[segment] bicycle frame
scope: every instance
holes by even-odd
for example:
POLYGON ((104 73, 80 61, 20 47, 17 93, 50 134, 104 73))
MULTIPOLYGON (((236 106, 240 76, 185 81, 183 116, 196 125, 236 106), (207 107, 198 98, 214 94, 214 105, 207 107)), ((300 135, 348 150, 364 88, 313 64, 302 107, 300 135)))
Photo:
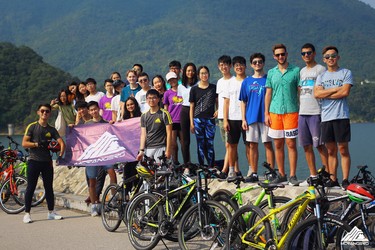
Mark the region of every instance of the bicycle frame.
MULTIPOLYGON (((269 214, 262 218, 258 221, 248 230, 242 235, 241 240, 244 243, 252 247, 260 249, 264 249, 266 246, 266 242, 259 242, 255 244, 246 240, 246 236, 253 231, 265 220, 269 220, 271 225, 272 230, 273 238, 278 249, 282 247, 285 243, 287 237, 291 231, 298 222, 302 216, 310 201, 316 201, 316 195, 314 186, 309 186, 307 191, 293 199, 287 203, 277 208, 270 208, 269 214), (287 228, 285 232, 280 239, 277 237, 278 221, 275 215, 285 210, 298 203, 300 203, 297 210, 294 214, 290 222, 287 226, 287 228)), ((261 232, 257 232, 258 236, 261 232)), ((262 227, 261 230, 265 230, 262 227)))

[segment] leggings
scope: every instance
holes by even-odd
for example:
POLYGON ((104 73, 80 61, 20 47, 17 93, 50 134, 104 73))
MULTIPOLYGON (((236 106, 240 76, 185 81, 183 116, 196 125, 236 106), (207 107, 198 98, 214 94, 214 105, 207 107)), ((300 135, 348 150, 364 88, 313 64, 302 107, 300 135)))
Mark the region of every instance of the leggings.
POLYGON ((204 158, 207 158, 207 163, 209 167, 214 167, 215 159, 214 144, 214 140, 215 132, 216 128, 215 119, 195 118, 194 119, 195 132, 197 143, 197 151, 199 164, 204 165, 204 158))
POLYGON ((182 106, 181 112, 180 115, 180 122, 182 137, 183 145, 182 143, 181 148, 183 159, 184 164, 188 164, 190 161, 190 118, 189 114, 190 108, 189 106, 182 106))
POLYGON ((45 191, 47 204, 49 212, 54 210, 54 203, 53 180, 54 172, 53 168, 52 161, 48 162, 44 162, 29 160, 28 164, 27 173, 27 178, 28 184, 26 189, 25 200, 25 212, 30 213, 32 200, 37 184, 40 173, 42 174, 43 183, 45 191))

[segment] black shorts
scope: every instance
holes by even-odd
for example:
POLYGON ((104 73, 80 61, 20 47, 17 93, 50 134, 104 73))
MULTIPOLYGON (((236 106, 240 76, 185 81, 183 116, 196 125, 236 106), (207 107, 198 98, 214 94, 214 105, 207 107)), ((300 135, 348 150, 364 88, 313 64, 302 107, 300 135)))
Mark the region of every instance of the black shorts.
POLYGON ((181 129, 180 123, 173 123, 172 126, 172 130, 175 130, 180 131, 181 129))
POLYGON ((321 134, 322 142, 336 142, 340 143, 344 142, 348 142, 352 139, 351 138, 350 119, 338 119, 338 120, 334 120, 321 123, 321 134))
POLYGON ((234 120, 228 120, 229 125, 230 129, 227 133, 227 142, 230 144, 238 144, 241 134, 242 134, 243 141, 246 142, 246 130, 245 132, 242 128, 242 121, 234 120))

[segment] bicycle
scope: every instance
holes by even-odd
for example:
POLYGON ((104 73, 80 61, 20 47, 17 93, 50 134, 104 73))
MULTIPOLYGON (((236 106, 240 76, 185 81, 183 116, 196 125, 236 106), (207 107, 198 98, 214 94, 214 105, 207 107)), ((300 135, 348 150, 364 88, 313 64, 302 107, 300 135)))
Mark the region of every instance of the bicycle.
MULTIPOLYGON (((236 190, 233 195, 229 190, 225 189, 220 189, 215 192, 212 196, 213 199, 220 202, 225 205, 233 215, 238 209, 244 205, 243 194, 249 192, 261 189, 260 185, 255 185, 244 187, 246 188, 241 188, 241 182, 245 183, 244 177, 240 176, 242 177, 238 177, 231 179, 227 180, 228 183, 234 183, 236 186, 236 190)), ((253 204, 257 206, 266 211, 268 206, 268 199, 263 199, 269 195, 265 193, 267 191, 263 189, 255 200, 253 204)), ((264 161, 263 165, 267 170, 265 173, 266 180, 264 181, 268 182, 274 178, 277 175, 276 170, 272 169, 268 163, 264 161)), ((290 201, 290 198, 283 196, 274 196, 273 199, 274 203, 277 207, 290 201)))
POLYGON ((230 213, 224 206, 217 202, 208 199, 208 193, 207 180, 204 173, 211 173, 203 166, 199 166, 196 180, 186 178, 190 181, 170 191, 169 178, 174 173, 170 170, 156 171, 156 176, 163 176, 165 180, 165 189, 163 193, 145 194, 141 194, 129 209, 130 215, 128 224, 129 238, 133 246, 137 249, 151 249, 157 245, 162 238, 174 238, 175 236, 178 222, 178 231, 177 235, 180 248, 187 249, 193 238, 201 237, 200 243, 204 244, 210 241, 210 244, 217 244, 221 249, 225 245, 223 236, 224 230, 227 226, 230 218, 230 213), (179 197, 183 197, 182 201, 179 197), (204 179, 204 184, 201 183, 204 179))
MULTIPOLYGON (((250 247, 257 249, 281 249, 285 245, 287 249, 295 249, 290 245, 285 244, 291 241, 291 237, 297 232, 296 228, 307 227, 306 225, 313 226, 318 229, 320 233, 312 234, 311 237, 314 237, 313 243, 316 243, 313 249, 322 249, 334 241, 336 247, 340 247, 341 238, 352 229, 350 226, 336 217, 322 213, 320 200, 317 199, 316 191, 316 187, 323 184, 323 176, 319 174, 316 178, 310 177, 309 180, 310 185, 305 192, 299 195, 287 203, 277 208, 274 206, 271 195, 269 200, 270 204, 269 214, 265 214, 260 208, 250 204, 242 207, 234 214, 230 222, 227 238, 228 249, 242 249, 250 247), (298 203, 298 207, 289 221, 278 221, 277 214, 292 207, 298 203), (310 202, 314 203, 313 207, 315 216, 303 221, 299 221, 310 202), (339 228, 334 236, 327 233, 328 229, 333 227, 339 228)), ((260 183, 258 184, 271 194, 275 189, 285 187, 281 184, 260 183)))

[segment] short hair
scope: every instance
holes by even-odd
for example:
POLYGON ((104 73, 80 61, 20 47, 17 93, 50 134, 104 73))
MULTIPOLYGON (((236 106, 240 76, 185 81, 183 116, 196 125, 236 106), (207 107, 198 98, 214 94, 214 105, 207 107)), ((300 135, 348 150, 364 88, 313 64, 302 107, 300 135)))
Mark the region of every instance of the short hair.
POLYGON ((77 101, 75 105, 75 109, 78 110, 80 108, 87 108, 88 106, 87 102, 83 101, 77 101))
POLYGON ((87 105, 88 110, 91 106, 97 106, 95 107, 99 108, 99 106, 98 102, 94 101, 90 101, 87 105))
POLYGON ((315 48, 313 44, 309 43, 305 43, 301 48, 301 50, 304 49, 309 49, 309 48, 314 52, 315 52, 315 48))
POLYGON ((149 77, 147 73, 145 72, 143 72, 139 74, 138 77, 138 78, 142 76, 146 76, 148 80, 149 78, 149 77))
POLYGON ((104 87, 105 87, 107 82, 110 82, 112 85, 114 81, 111 79, 107 79, 105 80, 104 81, 104 87))
POLYGON ((137 77, 137 72, 135 70, 131 69, 126 72, 126 75, 127 77, 129 73, 132 73, 136 75, 137 77))
POLYGON ((149 89, 146 94, 146 98, 150 95, 154 95, 158 97, 159 99, 160 97, 159 92, 155 89, 149 89))
POLYGON ((137 64, 134 64, 132 68, 134 68, 136 66, 140 68, 142 73, 143 71, 143 66, 141 64, 135 63, 137 64))
POLYGON ((45 107, 49 109, 50 110, 52 110, 52 108, 50 104, 46 103, 44 104, 42 104, 38 105, 37 111, 39 111, 41 107, 45 107))
POLYGON ((95 79, 93 78, 87 78, 85 81, 86 86, 88 83, 94 83, 96 86, 97 83, 95 79))
POLYGON ((169 68, 174 67, 179 67, 177 68, 181 69, 181 63, 179 61, 175 60, 171 61, 169 64, 169 68))
POLYGON ((206 69, 209 75, 210 75, 210 73, 208 67, 204 65, 200 66, 199 66, 197 70, 197 74, 199 75, 201 70, 204 69, 206 69))
POLYGON ((256 58, 261 58, 263 60, 263 64, 265 61, 265 57, 262 53, 256 52, 258 53, 252 53, 254 54, 250 55, 250 59, 249 63, 253 63, 251 62, 256 58))
POLYGON ((339 51, 338 51, 337 47, 333 46, 327 46, 323 48, 322 52, 323 56, 328 50, 335 50, 338 55, 339 51))
POLYGON ((272 48, 273 53, 276 51, 274 50, 280 49, 284 49, 286 53, 287 51, 286 46, 283 44, 275 44, 272 48))
POLYGON ((232 63, 234 65, 237 63, 239 63, 243 65, 246 65, 246 59, 244 57, 240 56, 235 56, 234 58, 233 56, 232 63))
POLYGON ((222 55, 222 56, 218 58, 218 64, 222 63, 230 65, 232 64, 232 60, 230 56, 226 55, 222 55))

